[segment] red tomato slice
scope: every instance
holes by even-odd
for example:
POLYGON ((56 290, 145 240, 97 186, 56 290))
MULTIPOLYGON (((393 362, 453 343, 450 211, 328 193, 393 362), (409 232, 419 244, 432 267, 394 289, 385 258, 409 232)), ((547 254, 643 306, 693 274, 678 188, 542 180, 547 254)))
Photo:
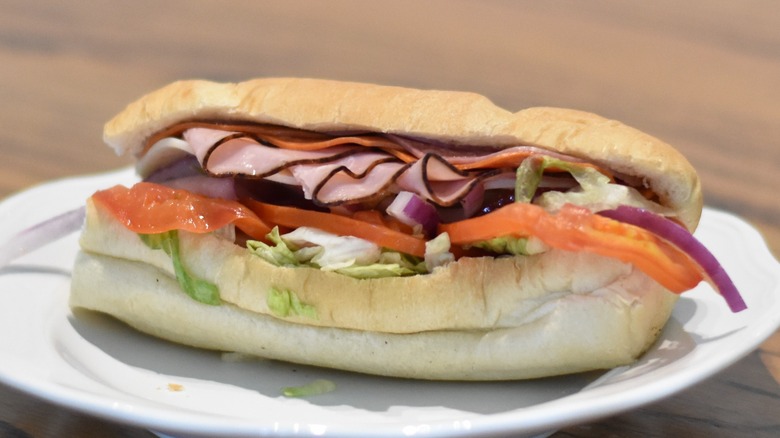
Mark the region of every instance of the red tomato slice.
POLYGON ((630 263, 671 291, 679 293, 690 289, 704 279, 700 267, 685 253, 669 243, 644 229, 594 214, 584 208, 567 205, 558 213, 553 215, 538 206, 524 203, 515 203, 503 207, 486 215, 450 224, 440 225, 440 231, 448 233, 453 244, 462 245, 503 236, 535 236, 551 247, 573 251, 586 251, 630 263))
POLYGON ((183 190, 174 189, 157 184, 141 182, 130 188, 119 186, 96 192, 91 199, 104 207, 120 222, 133 232, 144 234, 155 234, 177 229, 198 233, 205 233, 214 231, 232 223, 254 239, 262 239, 270 232, 272 228, 239 202, 202 196, 183 190))
POLYGON ((361 220, 333 214, 275 205, 248 200, 248 207, 237 201, 211 198, 157 184, 141 182, 130 188, 118 186, 93 194, 93 200, 103 206, 120 222, 131 231, 143 234, 154 234, 177 229, 198 233, 207 233, 233 223, 253 239, 263 240, 275 225, 286 230, 305 226, 313 227, 336 234, 359 237, 390 249, 421 257, 425 251, 425 240, 411 235, 368 217, 361 220))

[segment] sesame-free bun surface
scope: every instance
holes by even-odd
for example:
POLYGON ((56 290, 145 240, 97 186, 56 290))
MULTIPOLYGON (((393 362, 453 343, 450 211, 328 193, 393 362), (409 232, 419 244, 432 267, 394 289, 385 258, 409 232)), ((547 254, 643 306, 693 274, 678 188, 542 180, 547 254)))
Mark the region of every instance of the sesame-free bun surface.
POLYGON ((149 138, 171 126, 185 121, 237 121, 275 124, 313 131, 348 131, 355 130, 408 135, 457 144, 507 147, 517 145, 532 145, 586 159, 634 179, 657 194, 662 204, 673 209, 682 223, 692 231, 697 226, 703 203, 699 179, 693 167, 676 149, 656 138, 619 122, 585 112, 559 108, 529 108, 514 113, 498 107, 485 97, 474 93, 416 89, 360 83, 298 78, 265 78, 236 83, 220 83, 200 80, 178 81, 152 92, 132 103, 104 126, 104 140, 119 153, 140 153, 149 138))

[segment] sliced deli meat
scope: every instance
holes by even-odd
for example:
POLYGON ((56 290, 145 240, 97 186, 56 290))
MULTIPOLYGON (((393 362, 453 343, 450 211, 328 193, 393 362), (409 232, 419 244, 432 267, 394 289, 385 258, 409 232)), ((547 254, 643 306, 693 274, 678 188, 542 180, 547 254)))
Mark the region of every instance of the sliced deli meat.
MULTIPOLYGON (((331 206, 364 201, 404 190, 418 193, 427 201, 439 206, 448 207, 462 202, 473 191, 480 187, 481 182, 511 168, 528 156, 543 153, 542 149, 529 146, 520 146, 501 151, 482 148, 461 147, 453 149, 434 143, 392 135, 364 134, 328 135, 279 127, 230 125, 220 129, 210 127, 206 124, 185 124, 186 128, 180 133, 207 173, 215 176, 238 175, 255 178, 267 178, 271 180, 300 186, 306 198, 321 206, 331 206)), ((569 156, 570 161, 578 162, 583 161, 569 156)))

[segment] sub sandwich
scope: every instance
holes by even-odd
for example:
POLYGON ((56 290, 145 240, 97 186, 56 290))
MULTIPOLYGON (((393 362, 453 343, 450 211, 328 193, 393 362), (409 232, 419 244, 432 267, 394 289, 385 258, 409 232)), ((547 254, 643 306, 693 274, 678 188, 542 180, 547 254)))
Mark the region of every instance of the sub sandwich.
POLYGON ((692 235, 703 211, 700 181, 690 163, 670 145, 623 124, 585 112, 556 108, 530 108, 512 114, 479 95, 311 79, 273 78, 236 83, 180 80, 134 101, 104 126, 104 141, 118 153, 135 155, 138 184, 104 188, 87 200, 87 217, 72 278, 71 307, 106 313, 149 335, 196 347, 371 374, 423 379, 474 380, 524 379, 609 368, 632 363, 652 345, 667 321, 679 295, 705 280, 734 312, 746 307, 724 270, 692 235))

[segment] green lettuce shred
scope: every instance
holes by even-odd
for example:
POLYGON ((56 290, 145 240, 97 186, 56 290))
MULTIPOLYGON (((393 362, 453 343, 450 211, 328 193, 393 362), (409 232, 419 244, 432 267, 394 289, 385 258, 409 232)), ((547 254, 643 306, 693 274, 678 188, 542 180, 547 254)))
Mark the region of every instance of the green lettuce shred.
POLYGON ((261 241, 251 240, 247 241, 246 245, 253 254, 262 258, 272 264, 279 266, 300 266, 301 264, 294 252, 282 239, 279 233, 278 227, 275 227, 266 237, 275 244, 271 246, 261 241))
MULTIPOLYGON (((378 262, 366 265, 353 264, 332 269, 333 272, 360 279, 407 276, 427 273, 425 263, 419 258, 393 251, 384 251, 380 254, 378 262)), ((246 244, 249 252, 276 266, 283 267, 310 267, 320 269, 324 268, 311 261, 317 253, 321 251, 321 247, 310 247, 298 248, 285 242, 276 227, 266 236, 274 245, 269 245, 261 241, 249 240, 246 244)))
POLYGON ((541 253, 546 251, 548 247, 538 239, 523 237, 503 236, 505 237, 498 237, 488 240, 474 243, 469 246, 478 248, 498 254, 525 255, 532 255, 541 253))
POLYGON ((219 291, 216 285, 207 281, 193 277, 184 267, 180 256, 179 239, 177 229, 157 234, 139 234, 142 241, 150 248, 156 250, 162 250, 171 258, 176 278, 182 290, 195 300, 202 303, 210 305, 220 305, 221 301, 219 291))
POLYGON ((498 237, 484 241, 476 242, 469 246, 478 248, 498 254, 529 255, 527 248, 528 239, 509 236, 498 237))
POLYGON ((394 251, 383 251, 381 254, 377 263, 366 265, 358 265, 354 264, 350 266, 336 269, 335 272, 355 278, 361 279, 406 276, 428 273, 425 262, 416 257, 394 251))
POLYGON ((450 252, 451 244, 448 233, 445 232, 440 234, 430 241, 426 242, 425 257, 424 264, 428 272, 432 272, 437 267, 446 265, 455 260, 454 255, 450 252))
POLYGON ((542 179, 545 170, 552 167, 562 170, 571 174, 583 189, 587 189, 608 184, 611 180, 606 176, 594 168, 577 163, 573 163, 549 156, 534 156, 524 160, 518 168, 516 172, 515 191, 515 202, 520 202, 529 203, 533 198, 542 179))
POLYGON ((579 187, 568 191, 548 191, 539 196, 534 202, 548 211, 557 211, 564 205, 568 203, 587 207, 594 210, 606 210, 616 208, 621 205, 627 205, 648 210, 660 215, 668 215, 673 214, 672 210, 647 199, 635 188, 614 182, 595 168, 578 163, 574 163, 550 157, 532 157, 527 159, 518 167, 516 181, 516 201, 521 202, 529 202, 533 199, 545 169, 552 167, 570 173, 578 183, 579 187))
POLYGON ((426 271, 422 272, 417 270, 394 263, 390 264, 375 263, 370 265, 352 265, 347 267, 334 270, 335 272, 355 278, 362 279, 391 277, 408 276, 428 272, 426 271))
POLYGON ((313 319, 319 318, 315 307, 309 304, 303 303, 293 291, 276 289, 272 287, 269 291, 266 300, 267 305, 273 314, 278 317, 301 316, 313 319))
POLYGON ((282 389, 282 394, 286 397, 296 397, 294 398, 313 396, 328 393, 334 391, 336 387, 335 383, 326 379, 316 379, 316 380, 301 386, 286 387, 282 389))

